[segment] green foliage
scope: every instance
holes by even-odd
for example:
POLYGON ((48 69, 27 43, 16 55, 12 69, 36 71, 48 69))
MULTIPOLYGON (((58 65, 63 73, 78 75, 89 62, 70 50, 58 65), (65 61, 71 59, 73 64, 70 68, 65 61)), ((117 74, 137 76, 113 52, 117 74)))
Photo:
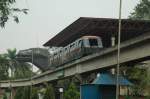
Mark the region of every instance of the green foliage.
POLYGON ((79 99, 80 97, 79 91, 77 89, 74 83, 71 83, 69 86, 68 90, 66 91, 65 91, 64 95, 64 99, 79 99))
POLYGON ((42 99, 55 99, 55 95, 54 90, 52 86, 53 85, 50 85, 46 84, 46 92, 44 94, 44 98, 42 99))
POLYGON ((133 11, 130 16, 129 17, 129 18, 134 19, 147 19, 145 20, 150 19, 150 0, 140 0, 140 3, 138 4, 137 5, 134 9, 134 13, 133 11))
MULTIPOLYGON (((17 53, 16 49, 8 49, 6 54, 4 54, 0 55, 0 80, 4 80, 13 79, 26 78, 32 76, 30 75, 34 73, 32 71, 31 69, 31 65, 27 63, 20 62, 16 60, 16 51, 17 53), (11 71, 11 76, 9 79, 9 70, 10 68, 12 72, 11 71)), ((22 87, 18 89, 17 88, 17 93, 15 97, 17 97, 14 99, 30 99, 30 96, 29 98, 31 90, 30 87, 22 87)), ((38 99, 37 92, 35 91, 37 91, 34 87, 33 90, 32 99, 38 99)))
POLYGON ((38 88, 33 87, 32 90, 32 95, 31 99, 39 99, 38 96, 38 88))
POLYGON ((7 99, 7 97, 6 92, 3 97, 3 99, 7 99))
MULTIPOLYGON (((24 87, 22 91, 23 92, 22 97, 22 99, 30 99, 31 91, 31 87, 24 87)), ((20 98, 21 98, 21 97, 20 96, 20 98)))
POLYGON ((16 49, 8 49, 6 55, 5 53, 6 58, 8 61, 9 67, 11 70, 11 78, 13 79, 16 78, 14 79, 25 78, 30 77, 33 73, 31 69, 31 65, 27 63, 17 61, 16 59, 17 51, 16 49))
POLYGON ((133 82, 131 83, 135 84, 132 86, 132 92, 133 90, 132 94, 138 96, 138 95, 142 95, 146 93, 150 93, 150 82, 149 84, 150 80, 150 76, 149 69, 146 67, 140 67, 142 68, 138 67, 129 67, 128 66, 127 71, 126 73, 129 80, 133 82))
POLYGON ((27 9, 24 9, 14 8, 10 5, 12 5, 17 1, 15 0, 0 0, 0 26, 3 27, 4 27, 6 22, 7 22, 10 17, 11 17, 15 20, 14 21, 18 23, 19 21, 18 16, 17 15, 13 15, 18 12, 22 12, 26 14, 27 14, 27 9))
POLYGON ((29 98, 34 99, 38 99, 38 89, 34 87, 32 87, 32 93, 31 91, 31 87, 22 87, 18 88, 15 96, 14 99, 31 99, 29 98))
POLYGON ((7 49, 7 55, 6 53, 7 58, 11 60, 15 60, 17 51, 15 47, 14 49, 7 49))
POLYGON ((16 96, 15 94, 14 99, 21 99, 23 95, 23 87, 20 87, 16 89, 17 91, 16 92, 16 96))
POLYGON ((19 79, 22 78, 20 79, 24 78, 28 78, 32 75, 34 75, 34 74, 31 69, 31 65, 27 63, 24 63, 20 62, 19 64, 18 62, 18 67, 16 68, 15 69, 14 77, 15 79, 19 79))
POLYGON ((8 78, 8 74, 9 76, 8 70, 9 66, 8 61, 5 56, 6 55, 2 55, 1 53, 0 58, 0 80, 7 80, 8 78))

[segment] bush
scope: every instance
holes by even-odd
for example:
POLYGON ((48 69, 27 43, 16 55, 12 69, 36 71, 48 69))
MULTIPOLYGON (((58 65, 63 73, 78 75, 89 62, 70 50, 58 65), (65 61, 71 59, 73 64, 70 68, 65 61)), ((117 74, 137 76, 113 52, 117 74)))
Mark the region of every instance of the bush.
POLYGON ((17 89, 16 94, 14 98, 15 99, 31 99, 29 98, 34 99, 38 99, 38 89, 32 86, 32 93, 31 91, 31 87, 21 87, 17 89))
POLYGON ((46 92, 44 94, 44 98, 42 99, 55 99, 55 95, 54 90, 52 86, 53 85, 48 85, 47 83, 46 87, 47 85, 46 92))
POLYGON ((71 83, 69 86, 68 90, 64 93, 64 99, 79 99, 80 97, 79 91, 77 89, 74 83, 71 83))

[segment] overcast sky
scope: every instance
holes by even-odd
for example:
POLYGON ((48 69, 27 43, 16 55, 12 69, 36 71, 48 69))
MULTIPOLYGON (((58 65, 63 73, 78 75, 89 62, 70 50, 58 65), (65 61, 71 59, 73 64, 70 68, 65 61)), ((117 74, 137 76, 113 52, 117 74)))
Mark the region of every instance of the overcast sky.
MULTIPOLYGON (((17 7, 24 8, 28 8, 29 10, 29 14, 27 15, 19 14, 20 22, 19 24, 14 23, 12 20, 9 21, 4 29, 0 29, 0 53, 4 52, 9 48, 17 48, 18 50, 23 49, 25 49, 35 47, 40 47, 51 38, 61 31, 62 30, 67 26, 76 20, 80 17, 88 17, 109 18, 118 18, 118 14, 119 0, 17 0, 17 4, 14 5, 17 7)), ((123 0, 123 5, 122 16, 123 18, 127 18, 132 11, 135 6, 140 0, 123 0)))

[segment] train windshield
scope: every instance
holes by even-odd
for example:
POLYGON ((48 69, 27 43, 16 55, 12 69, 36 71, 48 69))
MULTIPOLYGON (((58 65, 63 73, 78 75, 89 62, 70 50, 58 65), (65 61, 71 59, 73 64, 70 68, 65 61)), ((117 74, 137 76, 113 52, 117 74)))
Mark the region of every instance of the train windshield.
POLYGON ((97 39, 89 39, 90 46, 98 46, 98 42, 97 39))

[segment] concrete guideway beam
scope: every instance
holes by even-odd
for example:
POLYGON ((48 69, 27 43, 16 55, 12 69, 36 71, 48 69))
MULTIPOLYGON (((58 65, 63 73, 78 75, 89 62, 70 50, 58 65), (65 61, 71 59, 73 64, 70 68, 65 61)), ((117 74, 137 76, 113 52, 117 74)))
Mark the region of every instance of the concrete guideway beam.
MULTIPOLYGON (((16 80, 9 82, 11 81, 6 81, 0 82, 0 86, 1 88, 14 87, 26 86, 40 84, 46 82, 53 81, 59 79, 59 77, 67 77, 72 76, 76 74, 79 74, 104 68, 112 66, 115 66, 117 63, 117 59, 116 61, 117 55, 117 46, 114 47, 105 49, 104 48, 101 52, 94 54, 90 55, 74 61, 75 62, 69 63, 60 67, 53 71, 49 70, 39 75, 32 77, 32 81, 29 80, 31 79, 16 80)), ((146 57, 150 57, 150 33, 146 33, 140 36, 129 40, 121 43, 121 50, 120 63, 123 63, 132 61, 145 58, 146 57)))

